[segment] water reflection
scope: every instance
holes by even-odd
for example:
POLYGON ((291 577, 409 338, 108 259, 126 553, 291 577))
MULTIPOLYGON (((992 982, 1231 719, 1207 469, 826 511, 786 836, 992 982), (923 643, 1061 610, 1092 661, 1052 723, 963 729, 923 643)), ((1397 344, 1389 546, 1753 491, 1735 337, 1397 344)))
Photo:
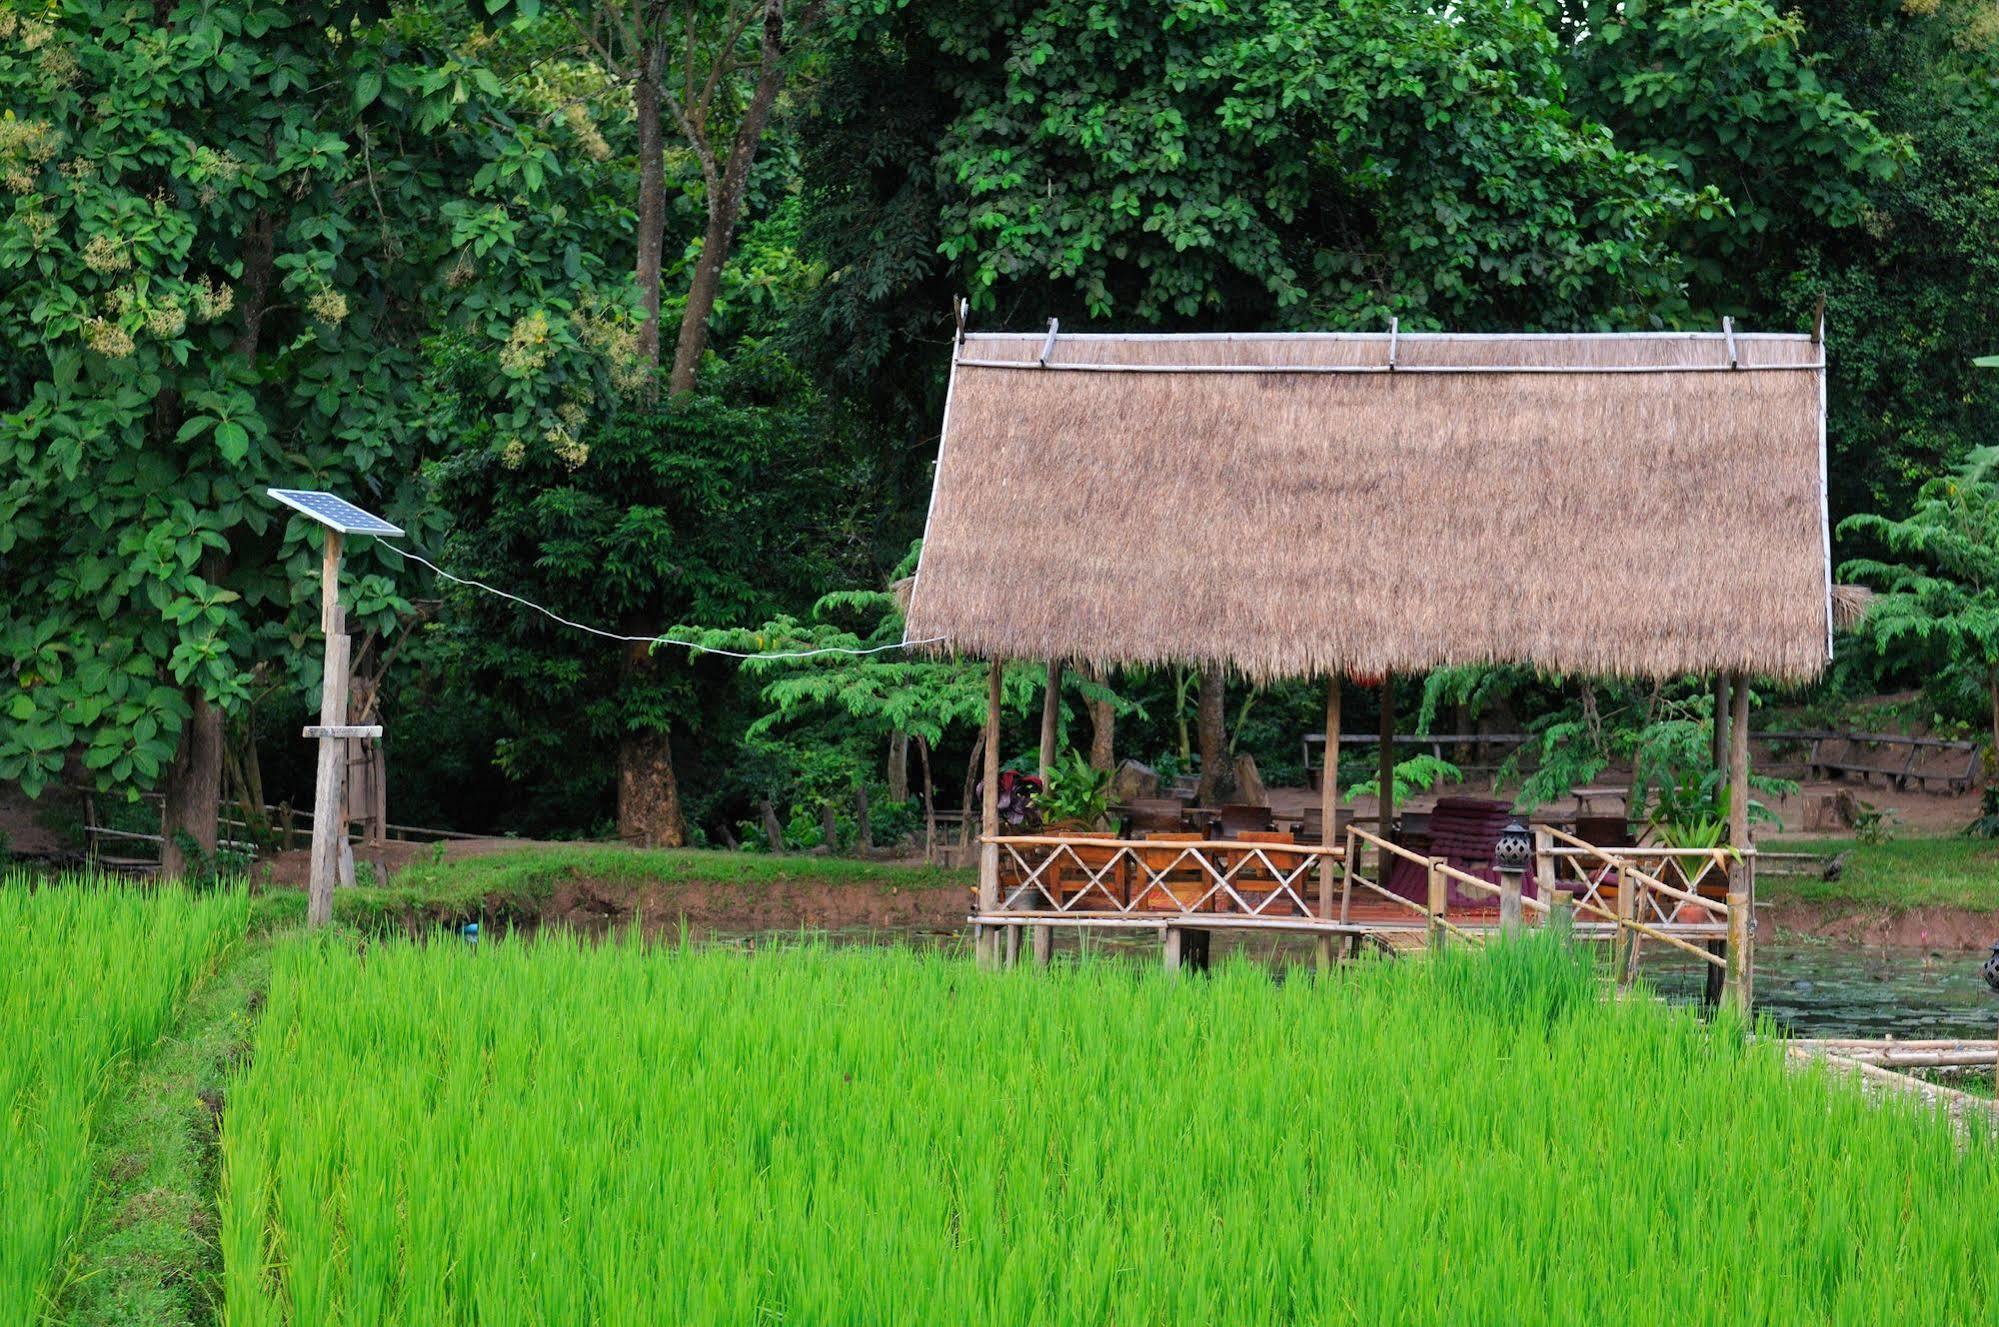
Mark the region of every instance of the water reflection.
MULTIPOLYGON (((1920 1038, 1951 1037, 1992 1038, 1999 1027, 1999 999, 1985 986, 1979 971, 1984 954, 1858 947, 1828 942, 1791 941, 1757 946, 1754 1003, 1786 1029, 1800 1035, 1920 1038)), ((1699 997, 1702 979, 1693 960, 1682 963, 1647 958, 1645 977, 1671 1000, 1691 1000, 1699 997)))

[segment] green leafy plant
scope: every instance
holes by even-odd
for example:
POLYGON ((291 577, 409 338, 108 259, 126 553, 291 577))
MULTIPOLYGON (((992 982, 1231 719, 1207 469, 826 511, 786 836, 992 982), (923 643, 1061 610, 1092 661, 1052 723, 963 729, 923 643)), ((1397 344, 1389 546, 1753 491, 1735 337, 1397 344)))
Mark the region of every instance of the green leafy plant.
POLYGON ((1078 825, 1094 828, 1103 824, 1108 812, 1108 793, 1111 772, 1094 769, 1082 753, 1072 749, 1059 758, 1048 774, 1047 785, 1033 800, 1046 825, 1078 825))
POLYGON ((1871 514, 1852 516, 1840 524, 1840 534, 1873 536, 1896 561, 1863 557, 1847 561, 1840 574, 1878 585, 1881 591, 1856 629, 1889 660, 1933 671, 1929 687, 1980 695, 1987 707, 1995 750, 1999 750, 1999 488, 1992 476, 1999 459, 1999 447, 1978 450, 1959 473, 1923 484, 1911 513, 1899 520, 1871 514))
MULTIPOLYGON (((1444 783, 1462 781, 1463 773, 1456 764, 1428 753, 1420 753, 1396 764, 1393 771, 1394 797, 1399 804, 1418 792, 1426 792, 1444 783)), ((1373 778, 1353 783, 1347 790, 1348 800, 1378 795, 1380 781, 1378 771, 1373 778)))

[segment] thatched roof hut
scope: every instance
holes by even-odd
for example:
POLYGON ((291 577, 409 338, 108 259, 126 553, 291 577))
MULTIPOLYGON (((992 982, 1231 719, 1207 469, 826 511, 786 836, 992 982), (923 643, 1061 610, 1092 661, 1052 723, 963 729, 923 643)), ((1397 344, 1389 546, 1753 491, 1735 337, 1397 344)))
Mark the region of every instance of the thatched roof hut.
POLYGON ((1001 658, 1071 658, 1103 663, 1225 663, 1254 678, 1407 672, 1474 662, 1522 662, 1564 672, 1651 676, 1734 671, 1794 680, 1816 676, 1830 655, 1831 608, 1824 452, 1824 356, 1817 336, 1726 333, 1523 335, 1402 334, 1140 335, 968 334, 958 343, 927 535, 906 621, 910 640, 943 637, 952 652, 1001 658))

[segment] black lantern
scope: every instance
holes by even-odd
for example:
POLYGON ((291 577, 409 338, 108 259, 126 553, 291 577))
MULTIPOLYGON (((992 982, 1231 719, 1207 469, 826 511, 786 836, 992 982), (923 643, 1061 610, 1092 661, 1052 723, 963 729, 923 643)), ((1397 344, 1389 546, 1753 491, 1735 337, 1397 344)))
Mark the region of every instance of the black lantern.
POLYGON ((1531 831, 1518 820, 1510 820, 1496 840, 1493 857, 1494 865, 1502 872, 1523 872, 1534 857, 1535 845, 1531 831))

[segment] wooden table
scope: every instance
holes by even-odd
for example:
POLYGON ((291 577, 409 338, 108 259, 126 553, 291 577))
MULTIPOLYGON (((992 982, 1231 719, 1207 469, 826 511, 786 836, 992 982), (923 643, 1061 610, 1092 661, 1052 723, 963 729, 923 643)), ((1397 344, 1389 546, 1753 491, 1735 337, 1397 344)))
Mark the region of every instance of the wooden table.
POLYGON ((1609 786, 1586 786, 1572 789, 1571 794, 1578 802, 1578 814, 1587 815, 1592 813, 1590 803, 1594 800, 1609 798, 1615 798, 1622 802, 1628 803, 1630 792, 1628 788, 1609 786))

